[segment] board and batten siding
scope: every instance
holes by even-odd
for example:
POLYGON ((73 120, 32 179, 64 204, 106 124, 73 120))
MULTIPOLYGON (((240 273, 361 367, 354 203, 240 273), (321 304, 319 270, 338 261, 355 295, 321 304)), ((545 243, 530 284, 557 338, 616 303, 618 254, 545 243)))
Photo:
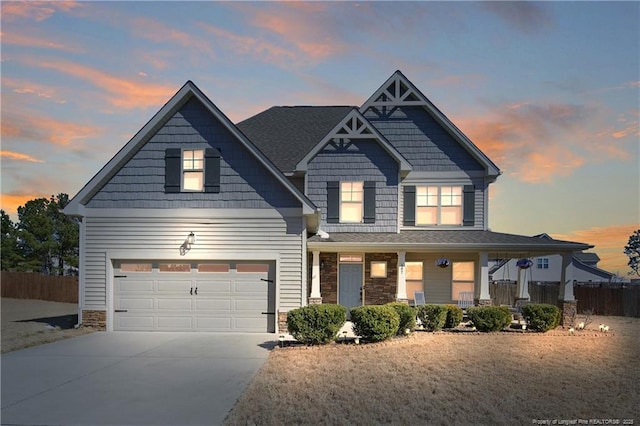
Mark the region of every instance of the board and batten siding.
POLYGON ((290 208, 300 207, 300 202, 256 159, 254 155, 197 100, 193 97, 183 105, 127 162, 91 199, 86 206, 90 208, 290 208), (220 193, 214 194, 201 192, 165 193, 165 152, 166 148, 203 149, 213 147, 221 152, 220 173, 220 193))
POLYGON ((107 305, 107 284, 109 267, 108 262, 119 259, 172 261, 177 263, 204 260, 277 260, 276 286, 279 290, 279 310, 287 310, 299 307, 303 304, 302 271, 303 232, 305 232, 301 215, 289 217, 279 217, 268 210, 261 212, 257 209, 255 217, 249 218, 245 211, 241 218, 233 217, 233 210, 225 218, 218 212, 209 218, 204 217, 190 218, 183 216, 179 218, 172 217, 172 210, 166 209, 166 218, 156 217, 141 217, 137 214, 128 217, 125 210, 118 218, 111 214, 105 216, 93 215, 88 208, 88 214, 84 219, 86 240, 84 262, 83 309, 105 309, 107 305), (178 249, 191 231, 195 233, 196 241, 189 252, 181 256, 178 249), (115 252, 118 258, 110 258, 115 252))
POLYGON ((309 162, 307 174, 307 196, 322 212, 321 228, 327 232, 397 232, 399 165, 380 145, 376 140, 353 140, 342 145, 337 142, 331 142, 309 162), (353 223, 349 224, 327 223, 327 183, 331 181, 371 181, 376 182, 376 194, 375 223, 353 223))
POLYGON ((466 150, 460 143, 456 140, 423 108, 419 106, 402 106, 387 110, 380 110, 373 107, 366 110, 364 115, 410 163, 414 171, 421 172, 425 171, 442 172, 469 171, 480 171, 485 169, 466 150))

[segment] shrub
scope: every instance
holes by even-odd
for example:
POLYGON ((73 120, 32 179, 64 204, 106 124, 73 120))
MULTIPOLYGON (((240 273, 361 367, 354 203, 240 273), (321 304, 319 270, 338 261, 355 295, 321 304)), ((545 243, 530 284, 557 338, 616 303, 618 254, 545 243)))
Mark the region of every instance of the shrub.
POLYGON ((467 314, 477 330, 482 332, 499 331, 509 325, 512 319, 512 315, 508 307, 502 306, 499 307, 495 306, 484 306, 480 307, 472 307, 467 309, 467 314))
POLYGON ((366 341, 376 342, 386 340, 395 335, 398 330, 400 322, 400 317, 393 307, 385 305, 371 305, 353 308, 350 312, 353 325, 354 334, 361 336, 366 341))
POLYGON ((529 304, 522 307, 523 315, 528 324, 528 326, 531 330, 543 332, 556 328, 560 323, 560 309, 556 306, 549 304, 529 304))
POLYGON ((415 309, 407 304, 398 302, 392 302, 387 304, 387 306, 393 307, 399 316, 400 322, 396 334, 400 335, 405 333, 405 329, 409 329, 410 331, 414 331, 416 327, 416 313, 415 309))
POLYGON ((346 315, 347 311, 344 306, 331 304, 316 304, 292 310, 287 313, 287 324, 288 330, 294 338, 302 343, 313 345, 316 344, 325 344, 334 340, 338 332, 346 321, 346 315))
POLYGON ((426 305, 419 305, 417 312, 417 316, 422 323, 425 330, 430 331, 434 331, 442 329, 445 324, 447 313, 447 309, 444 305, 428 304, 426 305))
POLYGON ((458 305, 449 304, 444 306, 447 308, 446 320, 445 321, 444 328, 454 328, 458 326, 463 318, 463 313, 462 309, 457 306, 458 305))

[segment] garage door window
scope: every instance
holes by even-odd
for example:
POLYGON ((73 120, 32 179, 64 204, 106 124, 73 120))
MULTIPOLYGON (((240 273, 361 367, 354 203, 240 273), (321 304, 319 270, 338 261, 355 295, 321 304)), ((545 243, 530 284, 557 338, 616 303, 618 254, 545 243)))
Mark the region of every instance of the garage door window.
POLYGON ((227 264, 199 264, 198 267, 198 272, 201 273, 228 273, 230 269, 229 265, 227 264))
POLYGON ((236 268, 237 272, 240 273, 265 273, 269 272, 269 265, 267 264, 238 264, 236 268))
POLYGON ((150 263, 122 263, 120 266, 120 270, 123 272, 151 272, 152 270, 152 264, 150 263))
POLYGON ((160 264, 159 267, 159 271, 162 272, 185 272, 187 273, 191 271, 191 265, 189 264, 160 264))

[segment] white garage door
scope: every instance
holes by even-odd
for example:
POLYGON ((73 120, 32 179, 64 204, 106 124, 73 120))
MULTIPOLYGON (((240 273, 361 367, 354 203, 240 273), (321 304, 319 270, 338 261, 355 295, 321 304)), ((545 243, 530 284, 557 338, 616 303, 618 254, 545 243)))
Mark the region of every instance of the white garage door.
POLYGON ((275 331, 273 268, 268 262, 189 262, 169 261, 165 262, 121 261, 115 264, 114 330, 183 331, 220 331, 271 332, 275 331))

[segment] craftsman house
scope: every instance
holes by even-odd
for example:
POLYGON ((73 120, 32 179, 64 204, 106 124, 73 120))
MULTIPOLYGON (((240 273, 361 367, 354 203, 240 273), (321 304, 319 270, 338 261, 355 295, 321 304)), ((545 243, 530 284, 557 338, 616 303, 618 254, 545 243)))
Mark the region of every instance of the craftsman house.
POLYGON ((560 302, 569 323, 575 310, 572 272, 573 252, 591 248, 586 244, 493 232, 488 229, 488 187, 500 176, 499 168, 398 70, 360 106, 298 107, 274 107, 234 125, 192 82, 187 82, 134 137, 76 195, 64 212, 80 218, 80 321, 112 330, 236 331, 275 332, 284 329, 287 311, 311 303, 338 303, 349 307, 400 300, 412 303, 416 293, 423 293, 427 303, 451 303, 470 293, 477 304, 489 304, 489 260, 558 254, 562 260, 560 302))

